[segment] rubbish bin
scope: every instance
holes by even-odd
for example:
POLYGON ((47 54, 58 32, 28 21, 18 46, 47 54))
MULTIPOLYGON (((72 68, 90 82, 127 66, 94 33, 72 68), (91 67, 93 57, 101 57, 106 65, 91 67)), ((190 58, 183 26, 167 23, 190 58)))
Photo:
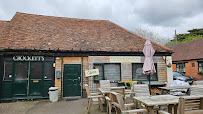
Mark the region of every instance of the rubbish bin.
POLYGON ((51 102, 55 102, 58 101, 58 87, 50 87, 49 90, 48 95, 49 93, 49 99, 51 102))

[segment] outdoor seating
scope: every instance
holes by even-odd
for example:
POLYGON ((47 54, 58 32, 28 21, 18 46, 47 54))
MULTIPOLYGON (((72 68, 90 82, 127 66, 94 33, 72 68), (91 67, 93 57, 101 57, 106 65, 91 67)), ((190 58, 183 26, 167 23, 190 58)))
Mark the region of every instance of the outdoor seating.
POLYGON ((101 99, 105 97, 99 93, 90 93, 89 87, 88 84, 85 84, 86 93, 87 93, 88 103, 88 107, 87 108, 89 113, 91 108, 92 102, 98 102, 100 110, 102 110, 102 105, 103 99, 101 99))
POLYGON ((110 87, 110 80, 100 80, 100 88, 105 88, 110 87))
POLYGON ((136 84, 138 85, 134 85, 134 95, 132 95, 138 97, 141 96, 150 96, 149 87, 147 84, 136 84))
POLYGON ((197 80, 199 81, 195 81, 194 80, 193 85, 203 85, 203 80, 197 80))
POLYGON ((197 95, 193 96, 195 95, 191 96, 188 96, 180 97, 179 102, 179 114, 203 114, 203 95, 199 96, 197 95))
POLYGON ((190 88, 190 95, 203 95, 203 85, 192 85, 190 88))
MULTIPOLYGON (((120 93, 122 96, 125 103, 125 87, 124 86, 122 87, 111 87, 110 89, 110 93, 113 92, 120 93)), ((109 98, 108 96, 105 96, 105 98, 107 102, 107 112, 110 114, 111 114, 112 105, 113 99, 112 95, 110 94, 109 98)))
POLYGON ((123 100, 123 96, 120 94, 115 92, 111 92, 111 94, 113 101, 112 99, 112 104, 115 106, 116 112, 118 114, 134 113, 148 112, 147 111, 146 109, 134 109, 132 110, 130 109, 133 105, 134 107, 134 103, 129 104, 125 104, 123 100))
MULTIPOLYGON (((149 87, 147 84, 138 84, 134 85, 134 94, 133 92, 132 97, 135 97, 133 96, 138 97, 150 96, 149 87)), ((143 107, 145 106, 141 104, 135 101, 134 101, 136 105, 136 107, 143 107)), ((159 110, 159 107, 158 106, 154 106, 154 110, 159 110)))
POLYGON ((130 91, 125 91, 125 96, 131 98, 132 98, 132 96, 134 92, 134 85, 137 85, 137 82, 132 82, 132 85, 130 91))

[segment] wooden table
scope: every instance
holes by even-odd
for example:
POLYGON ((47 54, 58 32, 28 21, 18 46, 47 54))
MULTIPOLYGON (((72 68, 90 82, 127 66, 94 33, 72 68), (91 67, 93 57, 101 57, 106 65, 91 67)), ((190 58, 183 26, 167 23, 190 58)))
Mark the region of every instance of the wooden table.
POLYGON ((114 87, 102 88, 98 88, 99 91, 103 94, 109 94, 110 93, 110 89, 113 89, 122 88, 122 89, 126 87, 122 86, 120 87, 114 87))
POLYGON ((156 96, 138 97, 133 97, 134 100, 141 103, 145 105, 149 112, 149 114, 154 114, 154 112, 153 107, 159 105, 168 105, 168 112, 171 113, 172 113, 172 109, 174 109, 174 114, 177 114, 177 106, 179 101, 179 97, 178 96, 168 95, 154 95, 156 96))
POLYGON ((162 91, 162 96, 164 93, 165 92, 169 94, 171 92, 169 91, 174 92, 182 92, 184 90, 177 90, 179 89, 190 89, 191 86, 173 86, 169 87, 159 87, 162 91), (172 90, 176 90, 177 91, 170 91, 172 90))

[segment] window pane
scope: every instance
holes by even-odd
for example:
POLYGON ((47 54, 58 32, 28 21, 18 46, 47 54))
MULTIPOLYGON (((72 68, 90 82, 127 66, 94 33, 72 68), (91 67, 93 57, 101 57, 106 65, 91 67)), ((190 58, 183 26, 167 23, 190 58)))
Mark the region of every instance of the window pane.
POLYGON ((45 66, 44 70, 45 68, 44 75, 44 79, 52 79, 52 76, 53 72, 52 74, 53 70, 53 64, 52 66, 53 62, 45 62, 45 66))
POLYGON ((42 73, 42 63, 37 63, 33 62, 35 63, 31 63, 31 73, 30 78, 33 79, 41 79, 42 73))
POLYGON ((13 66, 13 62, 7 61, 5 61, 5 66, 4 70, 5 68, 4 73, 4 80, 12 80, 12 74, 13 66))
POLYGON ((176 67, 177 70, 175 71, 182 72, 186 72, 185 68, 185 64, 184 63, 180 63, 178 64, 177 65, 177 69, 176 67))
POLYGON ((104 76, 106 80, 115 81, 120 81, 120 64, 104 64, 104 76))
MULTIPOLYGON (((147 75, 143 74, 143 64, 134 64, 132 65, 133 71, 133 80, 139 80, 144 81, 148 81, 147 75)), ((156 73, 150 76, 151 77, 150 80, 158 80, 156 75, 158 74, 156 73)), ((157 68, 155 63, 155 68, 157 72, 157 68)))
POLYGON ((99 81, 100 80, 103 80, 103 65, 101 64, 94 64, 94 68, 97 69, 99 69, 99 75, 97 76, 95 76, 95 79, 97 77, 99 81))
POLYGON ((203 63, 199 63, 199 71, 202 71, 203 69, 203 63))
POLYGON ((28 64, 26 63, 16 63, 16 78, 14 79, 19 80, 26 80, 27 78, 27 70, 28 64))

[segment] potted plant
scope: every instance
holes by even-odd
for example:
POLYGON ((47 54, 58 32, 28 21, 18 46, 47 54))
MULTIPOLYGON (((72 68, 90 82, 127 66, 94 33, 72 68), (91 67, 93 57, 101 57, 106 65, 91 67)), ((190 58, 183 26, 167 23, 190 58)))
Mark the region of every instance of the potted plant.
POLYGON ((167 67, 171 68, 170 67, 173 65, 169 62, 167 66, 167 67))
POLYGON ((94 83, 99 83, 99 80, 96 76, 94 79, 94 83))
POLYGON ((202 70, 198 72, 198 74, 203 75, 203 71, 202 70))

